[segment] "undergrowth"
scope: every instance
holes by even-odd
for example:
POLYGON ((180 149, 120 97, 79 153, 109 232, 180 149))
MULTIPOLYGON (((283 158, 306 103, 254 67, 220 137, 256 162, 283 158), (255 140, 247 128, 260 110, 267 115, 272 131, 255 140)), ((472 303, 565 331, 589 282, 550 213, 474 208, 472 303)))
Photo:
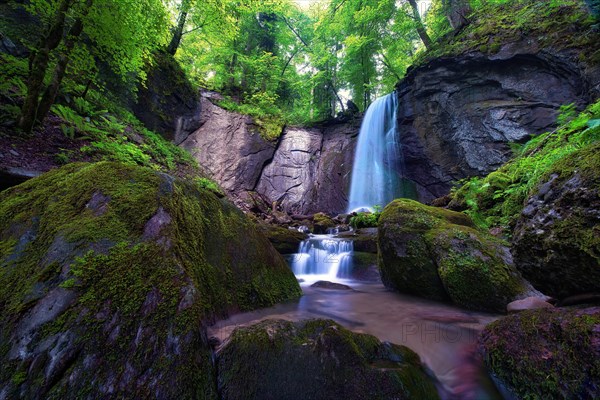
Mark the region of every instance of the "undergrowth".
MULTIPOLYGON (((94 160, 118 161, 126 164, 145 166, 160 170, 175 170, 178 164, 195 167, 196 163, 188 152, 171 143, 158 134, 145 128, 135 116, 116 101, 112 101, 109 94, 101 88, 88 88, 69 79, 65 79, 59 102, 52 106, 50 113, 61 119, 60 128, 64 135, 72 140, 82 140, 80 151, 94 160)), ((0 75, 7 78, 0 83, 0 121, 9 125, 16 123, 26 91, 25 83, 28 73, 28 59, 0 53, 0 75)), ((66 153, 56 155, 63 164, 69 162, 69 157, 66 153)))
POLYGON ((587 147, 600 140, 600 100, 577 115, 572 105, 563 106, 558 120, 560 124, 557 129, 534 137, 520 148, 515 158, 496 171, 483 178, 475 177, 461 181, 452 191, 452 207, 463 209, 480 228, 488 228, 497 226, 509 229, 513 227, 524 206, 526 200, 540 183, 542 178, 547 175, 558 162, 574 152, 587 147))

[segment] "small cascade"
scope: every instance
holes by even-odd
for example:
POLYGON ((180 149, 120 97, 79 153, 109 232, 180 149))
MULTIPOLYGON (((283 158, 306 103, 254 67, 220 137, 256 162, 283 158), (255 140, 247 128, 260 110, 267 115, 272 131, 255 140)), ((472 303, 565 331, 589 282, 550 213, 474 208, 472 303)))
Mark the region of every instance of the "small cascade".
POLYGON ((397 197, 402 197, 402 180, 404 164, 397 132, 397 122, 396 118, 397 104, 396 92, 394 92, 378 99, 370 105, 364 116, 359 135, 354 161, 348 211, 350 212, 362 209, 371 209, 376 205, 383 207, 397 197))
POLYGON ((295 275, 300 278, 305 278, 308 280, 332 280, 349 278, 352 266, 353 241, 338 239, 331 235, 314 235, 301 243, 299 247, 299 253, 295 255, 291 263, 292 269, 295 275))

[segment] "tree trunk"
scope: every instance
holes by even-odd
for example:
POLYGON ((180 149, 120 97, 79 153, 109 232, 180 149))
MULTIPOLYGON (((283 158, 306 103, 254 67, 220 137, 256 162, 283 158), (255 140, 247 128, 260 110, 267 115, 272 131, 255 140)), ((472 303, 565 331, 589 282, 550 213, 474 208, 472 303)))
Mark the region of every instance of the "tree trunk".
POLYGON ((418 34, 426 48, 429 49, 431 46, 431 40, 426 31, 425 27, 422 22, 419 12, 418 7, 416 0, 408 0, 413 12, 413 16, 415 20, 416 28, 418 34))
POLYGON ((471 7, 468 0, 444 0, 444 8, 446 16, 451 26, 454 30, 458 30, 469 23, 468 17, 472 11, 471 7))
POLYGON ((59 5, 58 9, 48 33, 41 39, 37 49, 31 58, 30 71, 27 83, 27 95, 23 106, 21 112, 18 123, 19 128, 25 132, 30 133, 37 119, 37 115, 39 103, 39 97, 43 86, 43 82, 48 66, 50 52, 58 47, 62 39, 65 23, 66 15, 71 5, 71 0, 62 0, 59 5))
POLYGON ((167 52, 171 55, 175 55, 180 44, 182 38, 185 25, 188 13, 188 2, 184 2, 182 5, 182 9, 178 17, 178 21, 177 25, 173 30, 173 35, 171 40, 167 48, 167 52))
POLYGON ((70 60, 70 56, 77 41, 83 30, 83 19, 92 5, 93 0, 86 0, 85 8, 68 32, 64 52, 60 55, 56 66, 54 72, 52 80, 50 84, 46 89, 39 104, 35 123, 41 123, 49 112, 50 108, 54 102, 62 81, 66 72, 67 67, 70 60))

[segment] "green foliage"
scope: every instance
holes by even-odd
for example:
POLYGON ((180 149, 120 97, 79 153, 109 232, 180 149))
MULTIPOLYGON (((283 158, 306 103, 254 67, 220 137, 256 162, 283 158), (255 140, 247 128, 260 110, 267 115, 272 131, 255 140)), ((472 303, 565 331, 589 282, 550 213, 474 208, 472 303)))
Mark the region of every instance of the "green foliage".
POLYGON ((195 180, 197 184, 200 188, 209 190, 217 194, 222 195, 223 195, 223 191, 218 184, 214 181, 208 178, 204 177, 199 177, 201 178, 196 178, 195 180))
POLYGON ((487 228, 494 226, 509 228, 513 226, 523 207, 524 202, 543 177, 559 162, 574 152, 598 142, 600 138, 600 125, 597 120, 600 116, 600 100, 576 115, 572 105, 564 106, 558 120, 563 122, 555 131, 546 133, 533 138, 522 147, 521 153, 498 170, 483 178, 475 177, 460 182, 453 190, 453 203, 466 211, 478 226, 487 228))
POLYGON ((360 212, 353 216, 350 220, 350 224, 354 229, 373 227, 377 227, 378 223, 381 213, 381 206, 377 205, 373 207, 373 212, 360 212))

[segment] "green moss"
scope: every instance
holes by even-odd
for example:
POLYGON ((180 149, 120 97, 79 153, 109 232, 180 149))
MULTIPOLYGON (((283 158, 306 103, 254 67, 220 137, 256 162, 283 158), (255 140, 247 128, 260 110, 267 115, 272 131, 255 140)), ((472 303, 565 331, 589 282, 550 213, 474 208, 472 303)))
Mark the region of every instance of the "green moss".
POLYGON ((600 173, 596 155, 600 138, 600 126, 588 125, 590 121, 600 117, 600 101, 598 101, 579 114, 575 114, 568 118, 563 118, 563 123, 556 131, 543 134, 535 137, 525 144, 518 155, 498 170, 483 178, 475 177, 462 182, 452 191, 453 199, 450 206, 455 209, 463 209, 482 229, 499 226, 511 231, 521 213, 525 201, 536 189, 539 185, 548 181, 551 175, 557 173, 563 178, 572 175, 575 168, 582 169, 586 180, 593 182, 600 173))
POLYGON ((414 65, 420 65, 435 59, 459 55, 477 50, 487 54, 495 54, 500 50, 501 45, 520 41, 524 38, 537 42, 540 48, 553 48, 557 50, 574 49, 580 50, 586 62, 597 63, 598 45, 600 41, 600 33, 592 27, 594 22, 582 1, 576 0, 565 0, 549 2, 542 2, 535 0, 500 0, 502 1, 479 2, 474 13, 469 19, 470 23, 457 32, 443 36, 428 50, 420 54, 415 61, 414 65))
MULTIPOLYGON (((91 382, 101 382, 124 368, 126 354, 129 368, 136 370, 152 369, 153 375, 169 382, 180 382, 174 393, 214 394, 210 350, 203 340, 202 327, 215 318, 236 309, 249 310, 296 298, 301 294, 297 281, 281 257, 245 216, 230 203, 192 181, 178 180, 145 168, 104 162, 95 164, 71 164, 3 192, 0 196, 0 237, 10 253, 4 254, 5 265, 0 270, 0 339, 8 337, 19 326, 24 310, 31 308, 53 290, 77 294, 74 303, 55 319, 37 327, 31 349, 42 340, 52 341, 68 332, 74 336, 71 346, 77 346, 84 355, 93 356, 102 348, 103 354, 94 371, 80 367, 84 359, 78 358, 72 366, 79 371, 78 382, 72 386, 56 385, 48 397, 76 397, 82 393, 98 393, 98 387, 83 387, 91 382), (168 343, 178 343, 184 353, 176 357, 168 343)), ((40 372, 26 376, 31 391, 43 387, 44 380, 40 372)), ((123 388, 123 396, 148 397, 142 387, 123 388)), ((0 361, 4 363, 7 352, 2 352, 0 361)))
POLYGON ((297 253, 299 248, 299 244, 305 239, 307 238, 307 235, 295 229, 289 229, 284 227, 273 225, 261 225, 261 230, 273 245, 277 251, 283 254, 288 254, 297 253))
POLYGON ((384 210, 380 220, 378 244, 379 248, 379 265, 383 282, 387 286, 403 292, 437 300, 451 299, 455 303, 467 308, 482 310, 504 312, 507 304, 520 294, 527 290, 524 281, 509 261, 508 251, 503 242, 475 229, 472 222, 466 215, 447 210, 426 206, 411 200, 400 199, 392 202, 384 210))
POLYGON ((597 357, 589 356, 597 351, 597 333, 600 326, 600 314, 597 308, 580 310, 537 310, 527 311, 503 319, 488 325, 482 335, 481 340, 486 365, 497 378, 520 398, 533 399, 564 398, 597 398, 600 394, 597 384, 600 378, 600 362, 597 357))
POLYGON ((331 320, 309 320, 296 323, 280 320, 267 320, 252 326, 236 329, 227 344, 218 354, 220 389, 230 399, 262 398, 335 398, 358 399, 366 398, 385 399, 395 396, 433 399, 438 398, 437 392, 423 370, 418 356, 407 347, 383 344, 374 336, 350 332, 331 320), (268 380, 260 378, 268 375, 268 380))

